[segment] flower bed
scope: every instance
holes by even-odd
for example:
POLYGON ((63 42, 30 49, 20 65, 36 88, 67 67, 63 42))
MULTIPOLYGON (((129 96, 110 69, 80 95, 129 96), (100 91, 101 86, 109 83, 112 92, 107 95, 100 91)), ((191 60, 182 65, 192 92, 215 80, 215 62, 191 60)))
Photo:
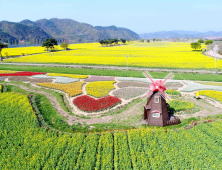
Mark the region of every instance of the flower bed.
POLYGON ((126 100, 128 100, 135 97, 139 96, 146 93, 149 90, 146 88, 138 88, 129 87, 125 88, 122 88, 115 91, 113 93, 114 96, 125 99, 126 100))
POLYGON ((193 109, 194 108, 194 104, 191 102, 179 100, 173 100, 168 104, 170 104, 170 108, 168 109, 173 110, 175 110, 177 112, 187 110, 193 109))
POLYGON ((15 71, 5 70, 0 70, 0 73, 15 73, 19 71, 15 71))
POLYGON ((23 72, 10 73, 6 73, 0 74, 0 76, 30 76, 42 74, 46 74, 43 72, 31 72, 21 71, 23 72))
POLYGON ((4 81, 7 77, 8 76, 0 76, 0 81, 4 81))
POLYGON ((88 77, 88 75, 81 75, 71 74, 67 74, 53 73, 48 73, 47 76, 54 76, 67 77, 71 78, 84 79, 88 77))
POLYGON ((79 81, 79 79, 65 77, 55 76, 40 75, 34 75, 36 76, 32 76, 32 78, 40 78, 51 79, 55 79, 55 83, 60 83, 65 84, 79 81))
POLYGON ((151 83, 147 83, 132 81, 120 81, 122 82, 118 82, 117 85, 119 88, 130 87, 144 87, 148 88, 150 84, 151 83))
MULTIPOLYGON (((140 78, 126 77, 118 77, 116 78, 120 81, 135 81, 147 83, 151 83, 151 81, 147 78, 140 78)), ((181 81, 179 80, 168 80, 167 83, 178 83, 181 81)), ((163 80, 161 79, 153 79, 156 80, 163 80)))
MULTIPOLYGON (((150 84, 150 83, 139 82, 135 81, 120 81, 122 82, 118 82, 117 86, 120 88, 129 87, 144 87, 148 88, 150 84)), ((176 82, 172 83, 169 82, 165 84, 165 87, 168 89, 172 89, 176 90, 181 87, 184 86, 180 83, 176 82)))
POLYGON ((74 96, 78 95, 82 93, 82 89, 81 91, 82 85, 86 82, 72 82, 74 83, 64 84, 48 83, 37 83, 37 85, 38 85, 51 88, 57 89, 65 92, 70 96, 74 96))
POLYGON ((216 86, 214 85, 218 86, 222 86, 222 82, 200 82, 198 81, 196 82, 204 85, 213 85, 216 86))
POLYGON ((26 76, 22 76, 16 77, 18 76, 11 76, 13 77, 9 77, 8 80, 13 81, 27 81, 36 83, 51 82, 54 80, 52 79, 47 79, 35 78, 31 78, 26 76))
POLYGON ((85 82, 89 82, 102 81, 113 81, 116 79, 114 77, 106 76, 91 76, 91 77, 84 80, 85 82))
POLYGON ((175 90, 173 90, 167 89, 166 92, 167 94, 172 95, 181 95, 179 91, 175 90))
POLYGON ((222 92, 211 90, 201 90, 203 91, 199 91, 199 95, 202 95, 210 97, 222 103, 222 92))
POLYGON ((97 99, 95 99, 91 97, 86 95, 82 95, 74 99, 73 102, 79 109, 88 112, 94 112, 99 111, 110 108, 122 102, 121 101, 119 98, 111 96, 107 96, 97 99))
POLYGON ((88 95, 90 95, 98 98, 101 97, 107 96, 110 90, 115 89, 114 85, 112 85, 116 82, 114 81, 100 81, 98 82, 91 82, 86 85, 85 89, 88 95))
POLYGON ((187 83, 187 86, 181 90, 179 91, 189 92, 193 91, 206 90, 211 90, 222 91, 222 86, 221 86, 205 85, 191 81, 183 81, 186 85, 187 83))

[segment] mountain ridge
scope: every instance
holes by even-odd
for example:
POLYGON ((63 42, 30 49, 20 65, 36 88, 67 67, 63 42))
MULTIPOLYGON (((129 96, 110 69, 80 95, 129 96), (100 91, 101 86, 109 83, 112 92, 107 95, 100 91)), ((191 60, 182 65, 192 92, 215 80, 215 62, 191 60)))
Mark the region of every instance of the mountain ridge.
POLYGON ((11 42, 20 40, 31 41, 35 39, 42 42, 47 38, 54 38, 58 40, 58 42, 62 42, 67 39, 70 43, 93 42, 98 41, 101 39, 116 38, 121 39, 119 38, 130 39, 139 39, 139 35, 129 29, 120 27, 112 26, 105 27, 99 26, 93 26, 89 24, 85 23, 81 23, 71 19, 64 19, 53 18, 49 19, 40 19, 36 21, 32 21, 27 19, 18 22, 0 21, 0 37, 3 41, 7 42, 7 41, 11 42))
POLYGON ((170 38, 199 38, 216 37, 222 37, 222 31, 217 32, 215 31, 200 32, 196 31, 188 31, 178 30, 175 30, 171 31, 163 31, 147 33, 139 34, 140 38, 145 39, 151 39, 155 38, 159 39, 170 38))

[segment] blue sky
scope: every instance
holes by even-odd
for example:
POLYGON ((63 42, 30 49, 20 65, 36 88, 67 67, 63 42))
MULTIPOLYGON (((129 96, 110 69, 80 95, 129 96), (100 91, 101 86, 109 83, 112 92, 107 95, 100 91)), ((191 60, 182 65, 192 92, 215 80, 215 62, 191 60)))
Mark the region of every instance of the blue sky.
POLYGON ((118 27, 123 27, 128 28, 139 34, 160 31, 170 31, 175 30, 196 31, 202 32, 211 31, 222 31, 222 24, 221 20, 222 12, 222 0, 155 0, 157 1, 151 0, 64 0, 66 1, 58 0, 1 0, 0 7, 0 21, 5 20, 14 22, 18 22, 27 19, 34 21, 45 18, 47 19, 54 18, 69 18, 81 22, 87 23, 96 26, 107 26, 114 25, 118 27))

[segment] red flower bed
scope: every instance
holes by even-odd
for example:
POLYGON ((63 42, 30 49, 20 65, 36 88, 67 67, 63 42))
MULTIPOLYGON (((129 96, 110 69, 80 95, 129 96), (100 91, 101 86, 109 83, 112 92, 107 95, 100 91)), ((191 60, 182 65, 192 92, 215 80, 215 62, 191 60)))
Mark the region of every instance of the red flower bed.
POLYGON ((46 74, 43 72, 31 72, 21 71, 23 72, 9 73, 0 74, 0 76, 29 76, 41 74, 46 74))
POLYGON ((105 109, 110 108, 118 104, 119 103, 121 103, 121 100, 119 98, 111 96, 107 96, 97 99, 95 99, 91 97, 86 95, 82 95, 74 99, 73 102, 78 108, 84 111, 91 112, 100 111, 105 109))

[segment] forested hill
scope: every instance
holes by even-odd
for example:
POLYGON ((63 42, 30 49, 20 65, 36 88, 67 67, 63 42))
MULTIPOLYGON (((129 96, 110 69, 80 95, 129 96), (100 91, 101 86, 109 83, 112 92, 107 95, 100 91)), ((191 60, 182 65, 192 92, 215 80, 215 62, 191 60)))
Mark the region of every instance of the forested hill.
POLYGON ((49 20, 45 19, 38 20, 36 21, 24 20, 18 23, 5 21, 0 21, 0 37, 4 42, 8 42, 8 39, 12 44, 14 40, 37 41, 41 41, 47 38, 52 37, 58 40, 59 42, 64 40, 68 40, 72 43, 85 42, 93 42, 97 41, 101 39, 116 38, 121 39, 119 38, 128 39, 139 39, 139 35, 132 31, 126 28, 122 28, 114 26, 103 27, 99 26, 94 27, 88 24, 75 21, 71 19, 60 19, 54 18, 49 20))

